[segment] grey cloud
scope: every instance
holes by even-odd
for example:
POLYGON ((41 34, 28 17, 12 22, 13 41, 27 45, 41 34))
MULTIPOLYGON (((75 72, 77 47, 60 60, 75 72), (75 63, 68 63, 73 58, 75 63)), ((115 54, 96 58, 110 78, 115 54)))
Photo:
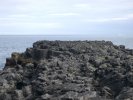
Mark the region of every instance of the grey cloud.
MULTIPOLYGON (((47 33, 44 31, 53 32, 54 35, 55 34, 59 32, 60 33, 64 34, 71 33, 82 33, 90 33, 90 32, 94 33, 98 33, 99 32, 94 29, 98 28, 96 22, 100 23, 107 22, 111 21, 109 22, 115 23, 122 20, 130 21, 131 20, 132 21, 133 6, 133 1, 129 0, 78 0, 2 0, 0 4, 0 22, 1 30, 0 34, 4 33, 4 29, 6 33, 10 32, 16 34, 22 31, 22 30, 26 30, 23 33, 32 32, 32 28, 34 31, 34 27, 37 31, 36 32, 40 30, 41 32, 39 33, 47 33), (51 31, 50 28, 54 29, 56 31, 51 31), (10 31, 6 32, 6 29, 10 29, 10 31), (130 16, 127 15, 131 14, 130 15, 130 16), (13 27, 12 28, 12 29, 9 28, 13 27), (92 25, 93 22, 93 27, 92 25)), ((108 26, 106 25, 110 23, 104 23, 106 24, 102 26, 108 26)), ((108 30, 104 30, 106 34, 108 30)), ((133 31, 132 28, 131 31, 133 31)))

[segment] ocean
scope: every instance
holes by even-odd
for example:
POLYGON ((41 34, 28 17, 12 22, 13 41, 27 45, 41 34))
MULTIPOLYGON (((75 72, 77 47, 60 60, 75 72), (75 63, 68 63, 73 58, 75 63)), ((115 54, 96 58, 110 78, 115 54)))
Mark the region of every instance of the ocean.
POLYGON ((55 36, 54 35, 52 36, 48 35, 50 36, 46 35, 48 36, 8 36, 4 35, 6 36, 0 36, 0 68, 1 70, 4 66, 6 59, 7 58, 9 58, 10 57, 12 52, 20 52, 20 53, 25 51, 27 49, 25 48, 32 47, 32 44, 37 41, 42 40, 103 40, 112 41, 114 44, 119 45, 125 45, 127 49, 128 48, 131 48, 132 50, 133 46, 133 39, 131 38, 98 38, 86 36, 85 35, 83 36, 70 36, 72 35, 65 36, 61 35, 55 36))

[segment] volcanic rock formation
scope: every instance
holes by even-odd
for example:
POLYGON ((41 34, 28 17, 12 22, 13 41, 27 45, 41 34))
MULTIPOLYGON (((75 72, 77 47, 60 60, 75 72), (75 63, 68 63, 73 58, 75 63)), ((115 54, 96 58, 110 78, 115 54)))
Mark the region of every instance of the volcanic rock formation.
POLYGON ((112 42, 108 41, 38 41, 33 44, 33 48, 27 48, 24 53, 12 53, 11 58, 6 58, 6 63, 4 69, 0 73, 0 100, 133 100, 133 49, 126 49, 124 45, 116 46, 112 42))

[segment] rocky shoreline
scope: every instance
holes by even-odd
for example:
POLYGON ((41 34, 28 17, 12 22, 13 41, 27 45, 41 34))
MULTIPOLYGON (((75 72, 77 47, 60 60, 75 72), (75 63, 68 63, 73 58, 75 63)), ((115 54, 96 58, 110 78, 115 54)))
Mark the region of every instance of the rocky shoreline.
POLYGON ((116 46, 112 42, 108 41, 39 41, 34 43, 32 48, 27 48, 24 53, 12 53, 11 58, 6 58, 6 63, 4 69, 0 73, 0 100, 133 100, 133 49, 126 49, 124 45, 116 46))

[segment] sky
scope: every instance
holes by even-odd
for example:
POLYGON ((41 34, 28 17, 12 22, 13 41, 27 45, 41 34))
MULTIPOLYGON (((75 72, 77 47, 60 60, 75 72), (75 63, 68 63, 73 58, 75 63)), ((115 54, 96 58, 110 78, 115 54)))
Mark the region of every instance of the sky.
POLYGON ((102 37, 133 37, 133 0, 0 0, 0 35, 82 35, 102 37))

